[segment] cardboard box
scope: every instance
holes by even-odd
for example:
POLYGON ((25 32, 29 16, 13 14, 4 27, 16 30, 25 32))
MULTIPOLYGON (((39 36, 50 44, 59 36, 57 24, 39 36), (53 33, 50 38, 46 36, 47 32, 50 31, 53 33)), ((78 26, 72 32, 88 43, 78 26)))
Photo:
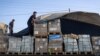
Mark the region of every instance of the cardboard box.
POLYGON ((49 24, 48 28, 49 30, 49 32, 61 32, 61 30, 60 26, 61 28, 60 23, 55 23, 53 24, 49 24))
POLYGON ((61 36, 62 35, 56 34, 52 35, 49 35, 49 43, 48 47, 49 45, 48 51, 51 52, 62 52, 63 51, 62 46, 63 40, 61 36))
POLYGON ((63 36, 64 40, 64 45, 65 49, 64 47, 65 52, 78 52, 78 47, 77 40, 78 36, 74 36, 74 34, 67 34, 63 36))
POLYGON ((7 36, 0 36, 0 52, 6 52, 7 50, 8 40, 7 36))
POLYGON ((100 36, 93 36, 92 39, 93 48, 94 52, 99 53, 100 53, 100 36))
POLYGON ((85 52, 86 51, 91 52, 92 50, 92 45, 90 39, 90 35, 82 34, 84 35, 79 35, 79 51, 81 52, 85 52))
POLYGON ((51 32, 61 32, 61 30, 60 26, 61 28, 60 23, 60 19, 56 19, 58 20, 53 20, 48 22, 48 31, 51 32))
POLYGON ((21 38, 11 37, 10 36, 9 41, 8 52, 20 52, 21 50, 21 38))
POLYGON ((34 48, 34 37, 28 36, 24 36, 22 37, 21 48, 21 52, 33 52, 34 48))
POLYGON ((47 52, 48 45, 48 41, 47 38, 35 38, 35 52, 37 52, 42 53, 47 52))
POLYGON ((47 23, 43 23, 45 24, 35 24, 34 27, 34 33, 35 37, 36 35, 41 36, 39 35, 43 36, 41 35, 45 36, 43 35, 47 36, 47 23))

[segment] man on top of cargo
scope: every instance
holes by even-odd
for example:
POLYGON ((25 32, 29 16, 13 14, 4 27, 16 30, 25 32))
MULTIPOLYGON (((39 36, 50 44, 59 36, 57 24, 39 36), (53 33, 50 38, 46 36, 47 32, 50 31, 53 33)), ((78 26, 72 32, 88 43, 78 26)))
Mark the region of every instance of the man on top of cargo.
POLYGON ((13 28, 15 19, 11 19, 13 20, 9 23, 9 30, 11 37, 13 34, 13 28))
POLYGON ((37 18, 36 17, 37 12, 35 11, 34 10, 33 15, 31 15, 27 23, 29 31, 29 33, 32 37, 34 33, 34 24, 35 20, 33 20, 37 18))

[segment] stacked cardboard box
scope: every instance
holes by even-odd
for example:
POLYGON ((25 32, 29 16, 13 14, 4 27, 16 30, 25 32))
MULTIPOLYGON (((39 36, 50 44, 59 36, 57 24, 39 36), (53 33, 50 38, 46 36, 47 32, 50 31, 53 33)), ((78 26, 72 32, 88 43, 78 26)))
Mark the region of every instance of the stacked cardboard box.
POLYGON ((7 42, 8 44, 7 37, 5 36, 0 36, 0 52, 6 52, 7 50, 7 42))
POLYGON ((58 20, 55 20, 48 22, 48 29, 49 27, 48 31, 51 32, 61 32, 60 23, 60 19, 56 19, 58 20))
POLYGON ((79 35, 79 51, 82 52, 91 52, 92 51, 92 47, 90 39, 90 35, 79 35))
POLYGON ((28 36, 23 36, 22 39, 21 48, 21 52, 33 52, 34 48, 33 43, 34 45, 34 37, 28 36))
POLYGON ((93 36, 92 38, 93 48, 94 52, 99 53, 100 55, 100 36, 93 36))
POLYGON ((38 36, 41 35, 43 36, 44 34, 46 37, 47 33, 47 23, 44 23, 40 24, 34 24, 34 33, 35 37, 37 34, 38 36))
POLYGON ((35 52, 37 52, 42 53, 47 52, 47 46, 48 42, 47 38, 35 38, 35 52))
POLYGON ((55 53, 56 52, 62 52, 63 51, 62 47, 62 43, 63 41, 61 35, 57 34, 53 34, 55 35, 49 35, 49 42, 48 51, 51 52, 55 53))
POLYGON ((0 30, 0 36, 4 35, 3 34, 3 30, 1 28, 0 30))
POLYGON ((21 50, 21 38, 11 37, 10 37, 8 41, 9 41, 9 45, 8 52, 20 52, 21 50))
POLYGON ((68 35, 64 35, 63 39, 64 37, 64 42, 65 50, 64 48, 65 52, 78 52, 78 48, 77 39, 73 38, 71 34, 66 34, 68 35))

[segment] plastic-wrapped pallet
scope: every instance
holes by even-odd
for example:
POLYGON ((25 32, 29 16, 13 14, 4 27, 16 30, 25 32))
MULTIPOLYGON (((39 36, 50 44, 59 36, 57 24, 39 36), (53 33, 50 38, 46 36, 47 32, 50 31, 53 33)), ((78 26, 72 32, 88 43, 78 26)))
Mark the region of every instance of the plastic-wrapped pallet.
POLYGON ((94 36, 92 37, 93 49, 96 54, 99 54, 99 56, 100 56, 100 40, 100 36, 94 36))
POLYGON ((34 24, 34 35, 47 35, 47 23, 43 23, 41 24, 34 24))
POLYGON ((90 39, 90 35, 79 35, 79 51, 82 52, 91 52, 92 51, 92 47, 90 39))
POLYGON ((35 52, 39 53, 37 52, 42 53, 47 52, 47 45, 48 41, 47 38, 35 38, 35 52))
POLYGON ((6 40, 8 40, 7 36, 0 36, 0 52, 6 52, 7 50, 7 45, 8 41, 6 40))
POLYGON ((8 42, 8 40, 9 36, 0 36, 0 42, 8 42))
POLYGON ((1 28, 0 30, 0 36, 4 35, 3 34, 3 30, 1 28))
POLYGON ((9 39, 9 45, 8 52, 20 52, 21 48, 21 38, 11 37, 9 39))
POLYGON ((73 39, 69 33, 68 35, 64 35, 63 39, 64 38, 65 51, 66 52, 78 52, 78 46, 77 41, 74 37, 73 39))
POLYGON ((33 43, 34 45, 34 37, 28 36, 23 36, 22 39, 21 48, 21 52, 33 52, 34 48, 33 43))
POLYGON ((48 51, 51 52, 55 52, 53 53, 58 52, 62 52, 62 43, 63 41, 61 35, 57 34, 53 35, 49 35, 49 42, 48 51))
POLYGON ((60 26, 61 28, 60 23, 60 19, 56 19, 58 20, 49 21, 48 25, 49 31, 50 32, 61 32, 61 30, 60 26))
POLYGON ((6 32, 5 34, 1 28, 0 31, 0 36, 5 36, 6 34, 6 32))

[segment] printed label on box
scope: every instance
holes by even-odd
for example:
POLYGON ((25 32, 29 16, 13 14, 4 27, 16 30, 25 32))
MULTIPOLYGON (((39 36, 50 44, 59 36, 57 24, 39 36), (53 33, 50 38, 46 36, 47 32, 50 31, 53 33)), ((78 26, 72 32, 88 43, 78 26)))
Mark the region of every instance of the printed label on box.
POLYGON ((54 49, 57 50, 57 48, 54 49))
POLYGON ((3 44, 3 47, 6 47, 6 44, 3 44))
POLYGON ((43 24, 43 27, 46 27, 46 24, 43 24))
POLYGON ((51 22, 48 23, 51 24, 51 22))
POLYGON ((57 28, 50 28, 50 32, 51 31, 57 30, 57 28))
POLYGON ((33 32, 36 34, 38 34, 38 31, 33 32))
POLYGON ((100 48, 97 46, 94 47, 96 51, 97 50, 100 48))
POLYGON ((40 48, 43 48, 43 46, 40 46, 40 48))
POLYGON ((46 39, 41 39, 44 41, 46 41, 46 39))

